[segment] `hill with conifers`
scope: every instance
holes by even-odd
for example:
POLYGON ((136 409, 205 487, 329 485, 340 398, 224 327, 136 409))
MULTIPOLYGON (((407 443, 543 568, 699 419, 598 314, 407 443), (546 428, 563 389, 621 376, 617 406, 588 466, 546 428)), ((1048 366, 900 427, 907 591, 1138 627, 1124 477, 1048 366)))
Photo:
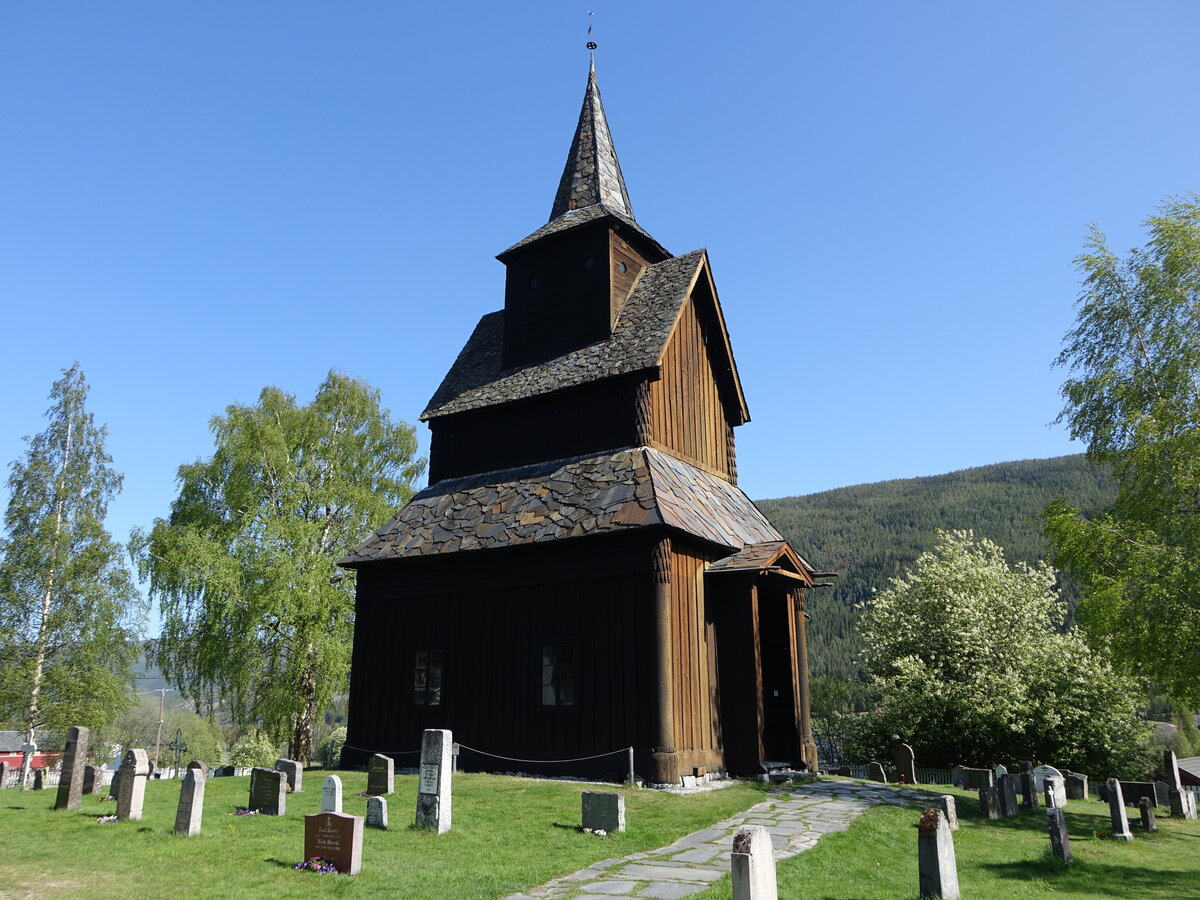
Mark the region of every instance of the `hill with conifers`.
MULTIPOLYGON (((856 608, 933 546, 936 530, 967 529, 1002 546, 1010 563, 1037 561, 1047 554, 1039 513, 1054 499, 1064 497, 1087 513, 1104 508, 1115 498, 1116 483, 1106 468, 1091 466, 1082 455, 1001 463, 940 475, 856 485, 803 496, 755 501, 759 508, 818 572, 838 572, 832 586, 809 591, 809 651, 814 711, 861 708, 867 699, 858 662, 859 645, 854 627, 856 608)), ((1063 583, 1064 595, 1072 605, 1077 593, 1069 583, 1063 583)))

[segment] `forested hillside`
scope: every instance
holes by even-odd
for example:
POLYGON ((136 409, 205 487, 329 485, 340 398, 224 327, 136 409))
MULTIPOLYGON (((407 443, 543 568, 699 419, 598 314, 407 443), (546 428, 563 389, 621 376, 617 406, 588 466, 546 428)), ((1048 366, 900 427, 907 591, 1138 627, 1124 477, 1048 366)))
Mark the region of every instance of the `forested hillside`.
POLYGON ((1107 470, 1091 467, 1081 454, 1056 458, 1002 463, 942 475, 857 485, 799 497, 757 501, 757 505, 794 546, 820 572, 839 572, 833 587, 814 589, 808 599, 810 664, 814 680, 814 705, 854 705, 863 695, 852 687, 858 679, 857 646, 853 625, 855 604, 865 601, 933 544, 935 529, 970 529, 1004 547, 1010 562, 1038 560, 1046 550, 1039 515, 1051 500, 1064 496, 1086 512, 1105 507, 1115 496, 1115 484, 1107 470))

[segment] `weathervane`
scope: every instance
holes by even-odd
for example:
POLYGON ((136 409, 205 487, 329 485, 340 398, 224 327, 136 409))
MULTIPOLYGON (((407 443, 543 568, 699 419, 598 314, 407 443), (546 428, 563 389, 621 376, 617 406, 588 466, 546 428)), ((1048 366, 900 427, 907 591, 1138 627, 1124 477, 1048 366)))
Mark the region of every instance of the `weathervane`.
POLYGON ((593 24, 594 10, 588 10, 589 22, 587 32, 589 39, 586 45, 587 48, 591 53, 592 58, 594 62, 594 52, 598 46, 596 42, 590 39, 593 31, 593 24))

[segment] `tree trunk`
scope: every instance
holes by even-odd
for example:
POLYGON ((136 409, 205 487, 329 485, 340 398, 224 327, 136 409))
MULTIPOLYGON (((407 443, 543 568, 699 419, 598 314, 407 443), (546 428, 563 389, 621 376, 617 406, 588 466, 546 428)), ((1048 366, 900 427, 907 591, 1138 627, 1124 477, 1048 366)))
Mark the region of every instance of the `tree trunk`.
POLYGON ((293 759, 307 766, 313 751, 313 733, 318 712, 317 707, 317 682, 315 670, 308 668, 302 675, 300 689, 304 702, 303 710, 297 719, 292 740, 293 759))

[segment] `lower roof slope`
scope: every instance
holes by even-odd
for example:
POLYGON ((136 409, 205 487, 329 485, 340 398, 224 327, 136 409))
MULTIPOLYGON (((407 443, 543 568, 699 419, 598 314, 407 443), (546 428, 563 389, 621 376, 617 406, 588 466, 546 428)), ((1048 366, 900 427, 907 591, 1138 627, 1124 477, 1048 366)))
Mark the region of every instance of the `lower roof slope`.
POLYGON ((419 492, 397 515, 365 542, 338 562, 347 568, 387 560, 553 541, 572 537, 658 525, 668 526, 700 539, 737 550, 764 542, 783 542, 783 538, 743 492, 726 481, 654 448, 638 447, 597 455, 577 457, 441 481, 419 492))

